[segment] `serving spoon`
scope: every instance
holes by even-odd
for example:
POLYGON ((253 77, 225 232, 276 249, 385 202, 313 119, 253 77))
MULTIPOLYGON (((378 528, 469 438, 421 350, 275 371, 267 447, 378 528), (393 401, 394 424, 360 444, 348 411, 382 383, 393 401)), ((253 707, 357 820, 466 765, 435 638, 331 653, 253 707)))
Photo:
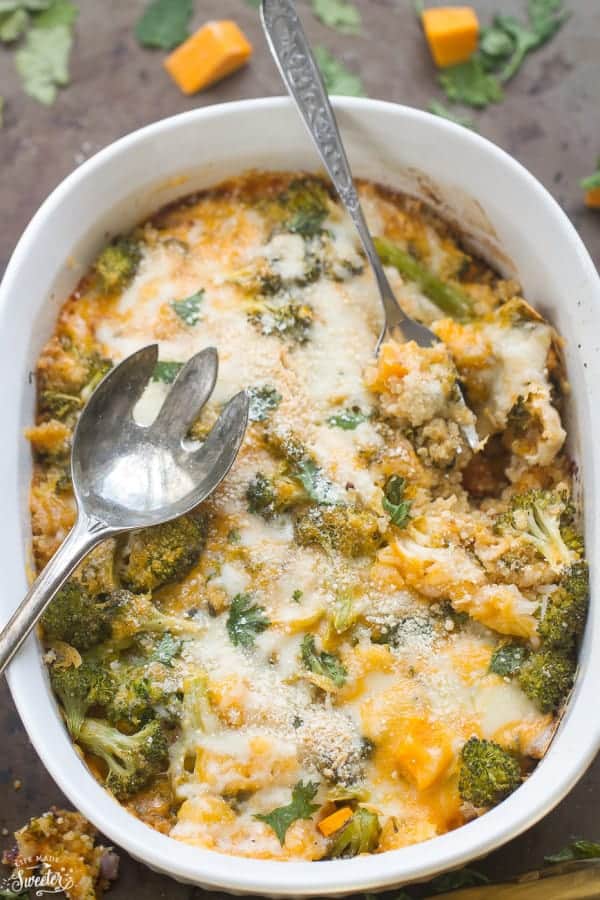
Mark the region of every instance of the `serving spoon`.
POLYGON ((210 347, 193 356, 180 371, 154 421, 145 428, 134 420, 134 408, 148 384, 158 359, 158 345, 149 345, 130 355, 107 374, 91 396, 81 414, 74 431, 71 456, 72 483, 77 509, 76 523, 0 634, 0 675, 8 664, 64 582, 82 560, 95 546, 108 537, 131 530, 167 522, 192 510, 215 490, 231 468, 242 442, 248 420, 248 398, 244 390, 234 396, 224 408, 206 439, 200 446, 185 439, 190 426, 213 392, 218 370, 218 353, 210 347))
MULTIPOLYGON (((439 342, 439 338, 428 328, 406 314, 397 301, 375 247, 364 216, 334 113, 319 69, 292 0, 262 0, 260 8, 261 20, 268 44, 289 93, 295 103, 342 203, 354 224, 375 277, 384 313, 384 324, 376 346, 376 354, 385 339, 392 337, 405 341, 414 340, 420 347, 429 347, 439 342)), ((474 425, 461 425, 466 441, 472 450, 478 450, 479 439, 474 425)), ((466 406, 462 391, 458 385, 460 402, 466 406)))

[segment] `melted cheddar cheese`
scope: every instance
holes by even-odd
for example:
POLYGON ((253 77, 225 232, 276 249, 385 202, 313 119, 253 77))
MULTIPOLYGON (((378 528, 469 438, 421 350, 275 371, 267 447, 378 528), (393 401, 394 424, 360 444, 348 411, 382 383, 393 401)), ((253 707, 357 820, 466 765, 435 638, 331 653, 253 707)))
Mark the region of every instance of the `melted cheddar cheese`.
MULTIPOLYGON (((36 456, 31 498, 36 563, 44 565, 73 523, 74 507, 65 457, 74 420, 88 390, 90 357, 117 362, 148 343, 158 342, 161 362, 134 414, 141 425, 154 420, 179 366, 205 346, 219 348, 219 376, 214 394, 190 432, 202 441, 227 399, 243 388, 251 391, 251 422, 232 472, 203 508, 208 517, 206 546, 186 572, 152 589, 150 600, 161 611, 195 620, 198 633, 182 637, 168 663, 149 663, 146 677, 173 698, 174 713, 159 706, 171 746, 164 774, 125 801, 132 812, 178 841, 238 856, 290 860, 327 858, 332 846, 317 824, 343 806, 376 814, 379 828, 366 850, 377 853, 431 838, 459 826, 477 812, 459 793, 460 750, 471 737, 493 741, 519 758, 524 778, 548 745, 557 718, 527 697, 517 679, 489 670, 493 654, 509 640, 531 654, 540 646, 538 622, 560 575, 535 548, 496 526, 514 494, 530 489, 571 490, 560 411, 558 338, 552 328, 524 304, 516 283, 505 281, 463 249, 456 235, 421 203, 364 182, 359 189, 371 232, 391 239, 470 299, 474 315, 467 322, 450 319, 409 279, 390 266, 389 278, 404 310, 430 326, 444 342, 427 349, 390 340, 373 356, 383 321, 377 291, 353 228, 324 182, 296 174, 250 173, 160 211, 130 235, 139 259, 127 283, 112 289, 93 268, 62 308, 56 329, 39 360, 40 414, 29 434, 36 456), (314 786, 309 813, 293 818, 281 840, 267 816, 288 805, 297 784, 314 786), (477 455, 469 449, 461 428, 472 419, 457 400, 457 376, 461 379, 483 445, 477 455), (190 683, 202 678, 203 712, 186 701, 190 683), (514 410, 531 404, 527 428, 514 425, 514 410), (298 185, 312 193, 306 209, 298 202, 298 185), (65 411, 48 391, 67 396, 65 411)), ((118 546, 111 542, 92 555, 94 593, 122 589, 118 546)), ((93 651, 114 674, 130 650, 107 643, 93 651)), ((49 663, 65 658, 64 646, 46 636, 49 663)), ((90 756, 93 771, 103 780, 106 769, 90 756)))

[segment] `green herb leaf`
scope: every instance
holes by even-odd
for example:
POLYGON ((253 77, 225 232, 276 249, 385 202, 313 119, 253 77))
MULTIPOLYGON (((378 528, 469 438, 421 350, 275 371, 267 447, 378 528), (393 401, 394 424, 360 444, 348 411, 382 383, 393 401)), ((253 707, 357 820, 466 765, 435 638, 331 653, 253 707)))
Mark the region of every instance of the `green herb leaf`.
POLYGON ((336 505, 339 501, 339 493, 335 485, 327 479, 320 468, 309 458, 305 458, 298 463, 295 468, 294 474, 301 483, 310 499, 321 505, 336 505))
POLYGON ((367 421, 368 417, 357 406, 344 410, 337 414, 332 415, 327 419, 327 423, 332 426, 340 428, 344 430, 354 430, 362 423, 367 421))
POLYGON ((585 190, 592 190, 600 187, 600 156, 596 163, 596 172, 580 181, 581 187, 585 190))
POLYGON ((24 46, 18 49, 15 54, 16 67, 22 81, 25 92, 43 105, 51 105, 56 98, 58 87, 66 85, 69 80, 68 65, 72 42, 71 30, 66 24, 40 28, 32 27, 27 33, 24 46))
POLYGON ((183 42, 188 36, 188 25, 193 12, 193 0, 155 0, 149 4, 136 26, 135 33, 138 42, 144 47, 156 47, 168 50, 172 49, 183 42))
POLYGON ((302 599, 303 595, 303 591, 299 589, 295 589, 292 594, 292 600, 297 603, 300 603, 302 599))
POLYGON ((192 295, 186 298, 179 300, 175 300, 171 302, 171 307, 179 318, 186 324, 190 326, 196 325, 200 320, 200 309, 205 293, 202 288, 192 295))
POLYGON ((492 27, 483 31, 480 45, 482 56, 488 67, 497 70, 499 65, 505 63, 497 75, 500 82, 506 83, 518 72, 528 54, 542 46, 554 36, 568 18, 568 12, 562 8, 562 0, 529 0, 528 7, 529 22, 525 25, 512 15, 499 15, 495 17, 492 27))
POLYGON ((364 86, 360 77, 349 70, 342 62, 338 60, 325 48, 317 45, 314 49, 314 54, 325 84, 328 93, 349 96, 365 96, 364 86))
POLYGON ((316 649, 314 636, 309 634, 304 637, 301 646, 301 656, 304 666, 315 674, 325 677, 332 681, 336 687, 342 687, 346 680, 347 674, 347 670, 339 658, 334 654, 323 651, 319 653, 316 649))
POLYGON ((0 14, 8 12, 13 12, 18 9, 25 9, 31 12, 35 12, 46 9, 53 4, 53 0, 0 0, 0 14))
POLYGON ((474 129, 473 120, 468 117, 459 115, 440 102, 435 100, 432 100, 429 105, 429 111, 436 116, 446 119, 454 123, 470 129, 474 129))
POLYGON ((360 32, 361 20, 361 16, 359 10, 351 3, 346 0, 312 0, 312 6, 314 14, 322 23, 343 33, 356 35, 360 32))
POLYGON ((183 644, 182 640, 174 638, 172 634, 166 632, 154 650, 150 657, 151 660, 161 663, 166 666, 173 667, 173 660, 180 652, 183 644))
POLYGON ((505 643, 496 648, 491 659, 489 669, 490 672, 504 677, 512 676, 519 671, 528 655, 526 648, 519 644, 515 643, 505 643))
POLYGON ((72 26, 77 18, 79 10, 77 6, 69 0, 53 0, 55 1, 35 17, 35 28, 50 28, 59 25, 72 26))
POLYGON ((257 422, 265 421, 268 417, 271 411, 277 407, 281 401, 282 397, 274 386, 267 385, 248 388, 247 393, 249 397, 249 411, 248 416, 250 421, 257 422))
POLYGON ((406 526, 410 517, 411 502, 403 499, 405 488, 405 479, 399 476, 394 475, 389 478, 386 483, 384 489, 384 496, 382 499, 382 506, 384 510, 390 517, 391 523, 401 528, 406 526))
POLYGON ((575 840, 560 851, 554 854, 549 855, 544 858, 546 863, 551 864, 556 864, 576 860, 600 858, 600 843, 593 842, 585 840, 575 840))
POLYGON ((254 603, 251 593, 235 595, 230 608, 227 623, 227 629, 231 642, 236 646, 241 646, 249 650, 254 646, 257 635, 269 627, 270 622, 264 613, 264 608, 254 603))
POLYGON ((487 73, 482 63, 481 58, 476 56, 464 63, 446 69, 437 76, 441 85, 449 100, 478 108, 482 108, 493 102, 499 102, 503 97, 501 86, 495 76, 487 73))
POLYGON ((292 790, 291 802, 286 806, 277 808, 266 814, 256 814, 255 818, 268 824, 276 834, 282 846, 285 842, 285 837, 288 829, 295 821, 311 819, 313 815, 320 807, 312 802, 320 786, 316 783, 299 781, 292 790))
POLYGON ((11 12, 4 13, 0 15, 0 41, 4 43, 10 43, 19 39, 27 28, 29 20, 29 15, 25 9, 17 9, 11 12))
POLYGON ((161 382, 167 384, 173 383, 183 365, 181 362, 169 361, 159 361, 156 364, 152 374, 152 381, 157 382, 161 382))
POLYGON ((448 872, 434 878, 427 886, 427 891, 433 891, 434 894, 442 894, 459 889, 489 884, 489 879, 482 873, 476 870, 468 868, 464 868, 457 871, 448 872))
POLYGON ((480 51, 492 64, 496 64, 500 61, 502 61, 512 53, 514 48, 514 39, 500 27, 494 25, 482 30, 479 46, 480 51))

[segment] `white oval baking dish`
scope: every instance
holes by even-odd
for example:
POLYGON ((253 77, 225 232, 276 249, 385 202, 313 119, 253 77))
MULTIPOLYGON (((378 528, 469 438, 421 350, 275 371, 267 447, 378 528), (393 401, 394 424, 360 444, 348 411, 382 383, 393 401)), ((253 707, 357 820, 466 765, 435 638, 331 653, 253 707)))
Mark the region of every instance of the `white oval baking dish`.
MULTIPOLYGON (((0 523, 0 615, 4 622, 25 592, 29 522, 27 504, 30 455, 22 430, 34 415, 34 386, 30 374, 40 349, 51 332, 57 310, 107 237, 132 225, 163 204, 249 168, 316 170, 319 164, 292 104, 284 99, 261 99, 205 108, 157 122, 114 143, 83 164, 57 187, 33 218, 13 254, 0 289, 0 379, 3 401, 4 438, 0 446, 0 495, 4 498, 0 523)), ((475 133, 417 110, 371 100, 339 99, 334 103, 355 174, 428 198, 445 216, 453 218, 501 269, 518 275, 527 298, 552 320, 566 339, 566 357, 572 389, 571 410, 572 451, 585 477, 586 537, 591 563, 600 557, 599 536, 593 513, 598 504, 599 460, 595 444, 600 438, 600 282, 586 250, 563 212, 539 183, 511 157, 475 133)), ((286 896, 343 894, 361 890, 371 891, 424 878, 487 853, 534 824, 563 798, 589 765, 600 745, 600 711, 596 700, 600 677, 599 597, 595 587, 575 691, 549 752, 526 783, 499 807, 456 831, 406 849, 344 861, 286 863, 232 858, 178 843, 134 819, 96 783, 74 751, 49 690, 37 642, 31 637, 10 668, 9 685, 26 729, 46 768, 70 800, 111 840, 154 869, 184 881, 233 892, 286 896)))

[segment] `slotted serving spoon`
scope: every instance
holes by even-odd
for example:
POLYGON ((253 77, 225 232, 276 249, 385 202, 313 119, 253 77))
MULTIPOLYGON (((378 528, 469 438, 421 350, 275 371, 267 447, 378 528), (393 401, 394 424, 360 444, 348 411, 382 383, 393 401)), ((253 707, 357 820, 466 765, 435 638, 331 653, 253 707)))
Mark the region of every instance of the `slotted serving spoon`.
MULTIPOLYGON (((414 340, 420 347, 430 347, 440 340, 429 328, 408 316, 401 308, 394 294, 374 245, 363 213, 341 137, 325 86, 302 25, 292 0, 262 0, 260 10, 262 25, 272 54, 288 91, 294 101, 341 201, 355 225, 365 252, 374 273, 385 316, 384 325, 376 346, 376 353, 386 337, 392 336, 404 341, 414 340)), ((463 434, 472 450, 479 448, 479 439, 474 425, 462 425, 463 434)), ((460 403, 466 404, 459 385, 460 403)))
POLYGON ((151 377, 158 359, 158 345, 150 345, 132 354, 107 374, 84 407, 74 432, 71 457, 72 480, 77 509, 76 522, 64 541, 32 586, 27 595, 0 634, 0 675, 34 626, 53 597, 83 558, 104 539, 122 532, 163 523, 192 510, 212 493, 229 471, 236 457, 246 429, 248 414, 248 398, 244 390, 234 396, 225 407, 205 441, 199 446, 186 443, 185 438, 190 426, 212 393, 217 378, 218 354, 214 348, 208 348, 192 357, 180 371, 154 421, 146 428, 134 421, 133 412, 151 377))

